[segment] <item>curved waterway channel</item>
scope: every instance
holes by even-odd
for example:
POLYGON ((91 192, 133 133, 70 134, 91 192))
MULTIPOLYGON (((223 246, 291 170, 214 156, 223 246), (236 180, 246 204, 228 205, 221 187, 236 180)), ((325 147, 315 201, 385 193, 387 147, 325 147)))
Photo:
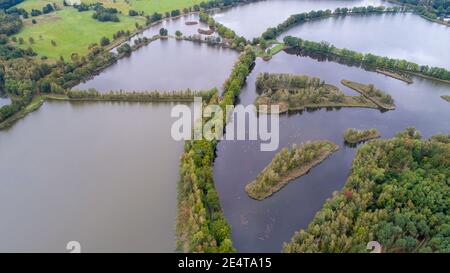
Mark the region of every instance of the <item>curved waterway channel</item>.
MULTIPOLYGON (((0 251, 40 251, 65 252, 67 241, 80 241, 83 252, 169 252, 175 250, 175 226, 179 161, 184 145, 171 139, 170 128, 175 119, 170 117, 171 103, 86 103, 46 102, 40 109, 30 114, 8 130, 0 131, 0 169, 2 190, 0 194, 0 251)), ((349 109, 306 111, 302 113, 291 113, 280 118, 280 147, 309 140, 328 139, 340 145, 341 149, 306 175, 297 179, 271 197, 261 201, 250 199, 243 189, 271 160, 275 152, 260 152, 260 143, 256 141, 221 141, 218 147, 214 173, 221 203, 232 229, 234 246, 241 252, 280 252, 283 242, 289 241, 295 231, 306 227, 325 200, 342 187, 347 177, 356 149, 344 146, 342 136, 346 128, 377 128, 385 139, 409 126, 415 126, 427 137, 436 133, 450 133, 450 106, 439 96, 450 95, 450 85, 417 78, 410 85, 374 72, 331 62, 293 55, 281 51, 268 62, 258 59, 255 67, 241 93, 241 104, 248 105, 256 98, 255 79, 259 72, 283 72, 316 76, 339 87, 347 94, 357 94, 339 83, 341 79, 370 83, 392 95, 397 105, 397 110, 382 113, 372 109, 349 109)), ((155 41, 116 63, 88 81, 79 85, 75 89, 95 88, 102 92, 113 90, 146 91, 201 90, 222 86, 239 54, 235 51, 184 41, 169 39, 155 41)), ((295 13, 330 8, 390 4, 376 0, 350 0, 346 1, 322 0, 274 0, 257 2, 228 9, 214 15, 217 20, 250 39, 261 34, 268 27, 276 25, 295 13)), ((156 35, 161 27, 166 27, 172 35, 178 30, 192 36, 202 24, 187 26, 186 21, 197 20, 198 14, 159 23, 133 38, 156 35)), ((442 44, 424 42, 416 46, 409 42, 395 44, 405 49, 399 53, 389 50, 390 44, 381 40, 370 49, 382 50, 380 54, 391 54, 401 58, 409 48, 426 48, 444 63, 450 63, 447 56, 440 53, 442 44)), ((388 28, 399 19, 382 19, 380 29, 388 28)), ((425 55, 419 62, 432 65, 436 58, 425 55)), ((331 28, 329 21, 341 19, 334 18, 307 24, 324 24, 324 28, 331 28)), ((340 38, 331 34, 327 40, 339 46, 340 38)), ((295 30, 303 37, 306 24, 295 30)), ((346 18, 357 25, 363 18, 346 18)), ((401 37, 405 33, 394 33, 386 39, 401 37)), ((437 25, 421 23, 432 31, 437 25)), ((360 43, 356 40, 354 49, 360 49, 360 43)), ((350 31, 347 26, 340 32, 350 31)), ((359 35, 369 35, 358 30, 359 35)), ((442 37, 440 29, 436 35, 442 37)))

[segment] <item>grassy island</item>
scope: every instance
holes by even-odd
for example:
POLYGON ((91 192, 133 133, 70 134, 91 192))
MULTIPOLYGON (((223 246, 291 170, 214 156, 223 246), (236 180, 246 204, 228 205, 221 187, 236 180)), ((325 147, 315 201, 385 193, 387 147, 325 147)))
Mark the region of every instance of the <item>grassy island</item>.
POLYGON ((350 128, 345 131, 345 132, 343 136, 346 143, 352 144, 356 144, 362 142, 380 137, 380 135, 377 129, 371 128, 373 129, 359 130, 351 128, 350 128))
POLYGON ((257 76, 256 86, 258 93, 262 94, 255 99, 255 106, 268 105, 268 112, 271 105, 278 105, 281 113, 292 111, 303 110, 307 108, 349 107, 378 108, 375 103, 362 96, 347 96, 335 86, 326 84, 318 78, 316 78, 300 75, 262 73, 257 76))
POLYGON ((375 88, 373 84, 369 84, 367 85, 347 80, 341 80, 342 84, 358 92, 381 108, 385 110, 394 110, 395 106, 394 101, 390 95, 386 94, 382 91, 375 88))
POLYGON ((442 96, 441 97, 441 98, 449 102, 450 102, 450 96, 444 96, 446 95, 442 96))
POLYGON ((309 142, 305 144, 297 145, 294 144, 291 149, 284 148, 279 152, 277 153, 269 165, 265 167, 255 180, 248 184, 245 188, 246 191, 251 198, 258 200, 262 200, 270 196, 281 189, 291 181, 305 174, 315 166, 319 164, 327 158, 334 152, 340 148, 337 145, 329 141, 324 140, 320 141, 309 142))
POLYGON ((296 233, 290 242, 284 245, 284 252, 360 252, 367 253, 367 242, 378 241, 382 246, 381 252, 449 252, 448 234, 450 217, 448 213, 450 206, 449 200, 450 154, 450 135, 439 135, 426 140, 422 139, 420 133, 411 128, 390 139, 372 141, 360 147, 353 161, 349 177, 343 189, 326 202, 306 229, 296 233))

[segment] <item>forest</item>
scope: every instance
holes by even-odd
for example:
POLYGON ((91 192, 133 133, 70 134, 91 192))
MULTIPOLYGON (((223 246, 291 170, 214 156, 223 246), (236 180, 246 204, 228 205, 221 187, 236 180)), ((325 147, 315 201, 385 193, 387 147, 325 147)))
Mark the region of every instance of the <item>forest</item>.
POLYGON ((280 113, 291 111, 303 110, 306 108, 320 108, 343 107, 348 107, 379 108, 377 104, 362 96, 349 96, 345 94, 335 86, 327 84, 317 78, 300 75, 262 73, 258 75, 256 82, 256 88, 259 94, 255 101, 255 106, 268 105, 266 106, 278 105, 280 113))
POLYGON ((262 200, 272 195, 276 192, 280 190, 291 181, 307 173, 314 167, 326 159, 334 152, 340 148, 337 145, 329 141, 324 140, 322 141, 313 141, 298 145, 294 144, 290 149, 284 148, 276 154, 272 160, 258 175, 255 180, 246 185, 245 190, 250 197, 257 200, 262 200))
MULTIPOLYGON (((208 141, 204 139, 202 140, 188 141, 185 144, 184 152, 181 158, 180 173, 180 180, 178 184, 178 209, 176 230, 177 238, 177 248, 182 251, 187 252, 235 252, 231 239, 231 228, 227 222, 220 205, 219 197, 214 185, 213 166, 217 141, 208 141)), ((256 57, 252 49, 247 47, 241 54, 223 88, 224 91, 222 100, 217 96, 211 97, 207 103, 213 104, 218 103, 224 110, 226 105, 232 105, 239 94, 240 90, 252 68, 256 57)))
POLYGON ((380 135, 377 129, 375 128, 367 129, 363 130, 359 130, 352 128, 348 128, 344 133, 343 137, 346 143, 351 144, 356 144, 362 142, 380 137, 380 135))
POLYGON ((448 197, 450 193, 450 135, 437 135, 428 139, 422 139, 420 132, 413 128, 409 128, 391 139, 383 140, 374 140, 360 147, 353 161, 351 172, 343 189, 327 201, 305 230, 301 230, 295 234, 290 242, 284 245, 284 252, 367 252, 366 248, 367 242, 378 241, 382 246, 382 252, 450 252, 450 221, 448 197))

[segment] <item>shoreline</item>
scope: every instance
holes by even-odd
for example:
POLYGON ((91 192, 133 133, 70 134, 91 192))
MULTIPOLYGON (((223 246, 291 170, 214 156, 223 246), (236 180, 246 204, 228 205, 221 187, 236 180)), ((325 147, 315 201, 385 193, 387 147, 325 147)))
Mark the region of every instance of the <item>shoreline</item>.
MULTIPOLYGON (((301 165, 286 173, 280 180, 277 184, 273 186, 264 193, 257 195, 250 192, 251 190, 250 188, 258 183, 255 179, 245 186, 245 190, 249 197, 256 200, 260 201, 265 199, 273 195, 279 191, 292 181, 308 173, 312 169, 323 162, 333 154, 341 148, 337 145, 333 143, 333 147, 332 149, 324 152, 319 156, 312 161, 305 165, 301 165)), ((271 163, 264 168, 260 173, 260 174, 267 170, 271 163)))

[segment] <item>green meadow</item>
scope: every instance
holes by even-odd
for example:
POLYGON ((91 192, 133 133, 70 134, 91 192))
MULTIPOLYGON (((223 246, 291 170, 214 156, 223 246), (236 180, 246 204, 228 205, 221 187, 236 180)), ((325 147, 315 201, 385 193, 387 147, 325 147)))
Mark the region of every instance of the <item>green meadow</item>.
POLYGON ((116 8, 126 14, 128 14, 128 11, 131 9, 138 11, 143 11, 147 14, 151 14, 155 12, 163 13, 164 12, 169 12, 176 9, 181 9, 195 5, 200 3, 205 0, 127 0, 129 1, 121 0, 82 0, 83 3, 94 3, 98 2, 102 3, 106 7, 112 7, 116 8))
POLYGON ((92 18, 93 11, 79 12, 73 8, 65 8, 56 12, 32 18, 38 22, 36 24, 32 24, 30 19, 25 20, 25 25, 22 31, 15 36, 23 38, 24 42, 20 47, 25 48, 31 47, 41 56, 46 56, 51 59, 56 59, 62 56, 67 60, 74 52, 80 55, 84 55, 88 53, 88 46, 93 43, 99 43, 100 39, 105 36, 112 40, 113 34, 120 30, 134 30, 136 21, 141 25, 145 23, 145 19, 141 17, 132 17, 120 15, 120 22, 100 22, 92 18), (34 42, 30 44, 29 37, 33 38, 34 42), (52 45, 52 40, 56 42, 56 46, 52 45))

